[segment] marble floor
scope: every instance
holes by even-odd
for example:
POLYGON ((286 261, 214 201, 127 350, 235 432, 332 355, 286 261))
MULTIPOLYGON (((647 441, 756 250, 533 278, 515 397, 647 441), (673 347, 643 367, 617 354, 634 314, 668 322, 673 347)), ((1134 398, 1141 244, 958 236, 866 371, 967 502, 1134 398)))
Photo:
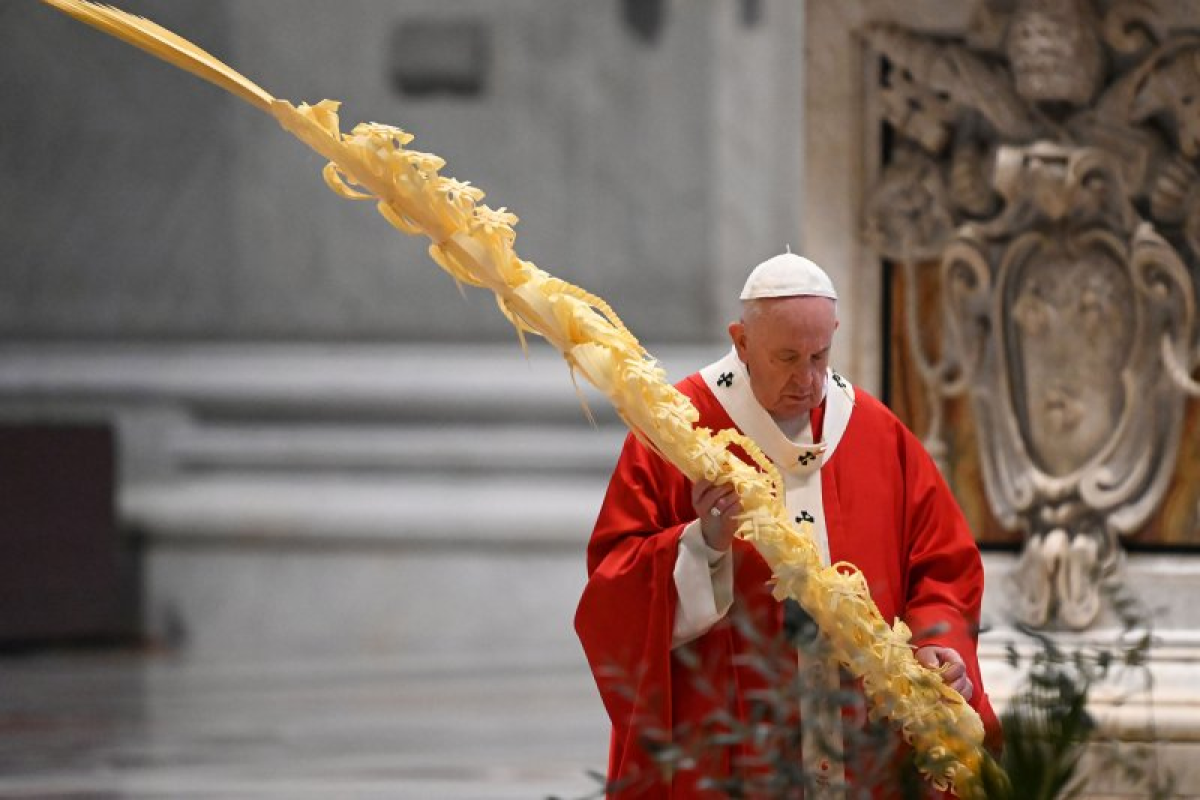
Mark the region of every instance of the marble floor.
POLYGON ((561 657, 544 662, 495 659, 491 664, 427 658, 348 663, 242 666, 189 664, 159 654, 69 654, 0 657, 0 798, 67 798, 93 800, 164 798, 399 798, 461 800, 516 798, 580 798, 594 794, 598 784, 587 772, 603 768, 607 741, 606 720, 582 658, 561 657))

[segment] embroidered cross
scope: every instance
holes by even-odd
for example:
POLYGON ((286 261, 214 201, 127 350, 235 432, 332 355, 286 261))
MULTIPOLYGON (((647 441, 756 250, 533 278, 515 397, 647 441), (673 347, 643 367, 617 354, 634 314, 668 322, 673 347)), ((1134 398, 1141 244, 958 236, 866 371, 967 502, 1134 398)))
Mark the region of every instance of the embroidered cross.
POLYGON ((816 453, 806 451, 806 452, 801 453, 798 459, 800 465, 805 466, 817 457, 816 453))
POLYGON ((836 385, 840 388, 844 390, 846 389, 847 385, 844 379, 837 372, 832 373, 832 378, 836 385))
POLYGON ((720 375, 717 381, 718 386, 729 387, 732 385, 734 376, 732 372, 725 372, 720 375))
POLYGON ((805 510, 801 510, 800 516, 795 517, 795 523, 800 524, 806 522, 810 523, 815 522, 815 518, 811 514, 805 510))

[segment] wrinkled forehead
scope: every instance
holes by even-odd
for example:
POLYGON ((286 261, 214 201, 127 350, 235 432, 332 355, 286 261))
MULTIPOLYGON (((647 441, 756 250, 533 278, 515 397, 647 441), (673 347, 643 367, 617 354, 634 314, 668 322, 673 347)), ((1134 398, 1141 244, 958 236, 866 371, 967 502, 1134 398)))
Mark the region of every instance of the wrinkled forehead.
POLYGON ((820 297, 789 297, 745 301, 743 311, 743 322, 750 346, 774 350, 786 349, 808 353, 817 353, 831 346, 834 332, 837 328, 836 305, 834 301, 820 297))
POLYGON ((810 326, 837 326, 837 304, 835 300, 817 296, 788 296, 790 297, 762 298, 742 301, 742 321, 748 325, 766 325, 771 327, 805 325, 810 326))

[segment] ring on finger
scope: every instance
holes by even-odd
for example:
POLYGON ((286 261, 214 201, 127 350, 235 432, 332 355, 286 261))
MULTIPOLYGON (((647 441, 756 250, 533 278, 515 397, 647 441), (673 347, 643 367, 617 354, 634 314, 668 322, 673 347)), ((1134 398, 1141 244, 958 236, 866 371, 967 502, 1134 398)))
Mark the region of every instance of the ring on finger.
POLYGON ((718 507, 714 505, 709 512, 710 516, 715 517, 719 517, 722 515, 722 511, 718 507))

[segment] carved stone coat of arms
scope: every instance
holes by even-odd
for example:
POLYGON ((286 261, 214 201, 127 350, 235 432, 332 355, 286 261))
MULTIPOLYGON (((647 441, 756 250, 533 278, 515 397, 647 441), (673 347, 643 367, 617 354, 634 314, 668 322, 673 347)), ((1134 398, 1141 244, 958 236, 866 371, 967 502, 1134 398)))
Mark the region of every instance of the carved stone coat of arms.
POLYGON ((1137 532, 1158 506, 1176 467, 1188 396, 1200 397, 1197 286, 1200 269, 1200 34, 1172 25, 1146 0, 1019 0, 978 4, 969 30, 957 38, 936 37, 894 25, 869 25, 861 33, 884 65, 878 102, 892 135, 891 158, 867 203, 866 233, 871 245, 903 271, 907 286, 915 286, 920 270, 939 269, 942 341, 937 358, 926 352, 915 329, 907 342, 934 409, 925 441, 936 457, 944 457, 939 402, 958 395, 970 399, 987 502, 999 523, 1026 536, 1017 578, 1021 616, 1030 624, 1088 627, 1101 611, 1101 586, 1121 564, 1122 538, 1137 532))

